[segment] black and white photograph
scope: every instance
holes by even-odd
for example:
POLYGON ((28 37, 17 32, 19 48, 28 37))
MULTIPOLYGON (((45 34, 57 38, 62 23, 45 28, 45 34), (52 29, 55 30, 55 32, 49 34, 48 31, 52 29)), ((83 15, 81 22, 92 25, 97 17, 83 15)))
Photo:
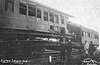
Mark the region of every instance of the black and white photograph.
POLYGON ((0 0, 0 65, 100 65, 100 19, 100 0, 0 0))

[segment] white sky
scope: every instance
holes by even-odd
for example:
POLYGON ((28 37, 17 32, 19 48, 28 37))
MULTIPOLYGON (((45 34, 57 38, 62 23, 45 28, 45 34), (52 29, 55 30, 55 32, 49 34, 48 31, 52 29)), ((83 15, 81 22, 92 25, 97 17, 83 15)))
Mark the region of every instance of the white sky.
POLYGON ((72 21, 81 25, 86 26, 86 27, 97 31, 97 33, 98 31, 100 35, 100 21, 99 23, 100 19, 100 0, 34 0, 41 3, 42 4, 46 5, 50 7, 58 10, 64 12, 68 14, 70 14, 76 17, 72 19, 72 21))

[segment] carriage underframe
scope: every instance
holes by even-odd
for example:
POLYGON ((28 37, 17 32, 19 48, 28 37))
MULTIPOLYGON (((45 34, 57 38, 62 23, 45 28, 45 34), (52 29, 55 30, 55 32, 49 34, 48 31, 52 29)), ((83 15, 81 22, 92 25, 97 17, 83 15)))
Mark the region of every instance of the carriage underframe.
POLYGON ((41 64, 40 65, 44 64, 43 65, 54 64, 55 65, 68 64, 67 57, 67 53, 66 49, 63 49, 63 48, 66 44, 68 41, 65 40, 68 39, 75 37, 73 35, 69 34, 60 34, 41 32, 38 31, 24 30, 11 29, 5 28, 0 28, 1 32, 0 30, 0 61, 1 59, 0 63, 3 64, 9 64, 7 65, 11 64, 9 65, 13 64, 12 65, 16 64, 21 65, 19 64, 24 65, 29 65, 27 64, 33 65, 33 64, 37 65, 41 64), (48 39, 53 39, 51 38, 55 39, 59 39, 59 41, 51 41, 48 39), (42 40, 45 38, 47 40, 42 40), (65 51, 64 53, 63 55, 63 51, 65 51))

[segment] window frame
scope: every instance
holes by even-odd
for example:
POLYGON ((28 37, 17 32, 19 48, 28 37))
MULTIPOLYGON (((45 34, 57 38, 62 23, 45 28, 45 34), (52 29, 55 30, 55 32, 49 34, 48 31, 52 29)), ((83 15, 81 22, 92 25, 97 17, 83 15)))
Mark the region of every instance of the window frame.
POLYGON ((37 9, 35 5, 28 5, 28 16, 36 17, 37 14, 36 13, 37 9))
POLYGON ((50 25, 50 29, 54 31, 54 26, 52 25, 50 25))
POLYGON ((59 24, 59 17, 56 13, 54 19, 55 17, 55 23, 59 24))
POLYGON ((19 9, 19 14, 23 15, 27 15, 27 4, 20 2, 19 6, 20 4, 19 9), (22 12, 25 11, 24 13, 22 12), (22 6, 23 6, 23 7, 22 8, 22 6), (23 10, 22 11, 22 9, 23 9, 23 10))
POLYGON ((36 14, 37 18, 41 18, 42 20, 42 10, 39 8, 37 8, 37 16, 36 14))
POLYGON ((88 37, 88 32, 87 31, 85 32, 86 36, 84 37, 88 37))
POLYGON ((65 34, 66 32, 66 31, 64 27, 60 27, 60 32, 61 34, 65 34))
POLYGON ((61 24, 65 24, 64 20, 64 16, 60 15, 61 24))
POLYGON ((54 23, 54 16, 53 12, 49 12, 49 21, 54 23))
POLYGON ((82 29, 82 37, 84 37, 84 31, 82 29))
POLYGON ((44 21, 48 21, 48 11, 44 10, 43 13, 43 19, 44 21))
POLYGON ((14 12, 14 0, 5 0, 5 11, 14 12), (10 6, 10 5, 12 5, 10 6), (10 8, 11 7, 11 8, 10 8))
POLYGON ((55 26, 54 29, 57 33, 60 33, 60 27, 59 26, 55 26))
POLYGON ((88 37, 90 37, 90 32, 88 32, 88 37))

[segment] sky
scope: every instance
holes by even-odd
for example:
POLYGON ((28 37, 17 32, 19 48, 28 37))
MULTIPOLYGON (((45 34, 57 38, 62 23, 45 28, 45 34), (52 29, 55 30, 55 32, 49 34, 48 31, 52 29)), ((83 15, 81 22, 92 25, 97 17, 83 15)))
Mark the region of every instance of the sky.
POLYGON ((99 23, 100 19, 100 0, 34 0, 32 1, 36 1, 40 3, 48 6, 52 8, 56 9, 60 11, 74 16, 76 18, 72 18, 71 21, 77 23, 75 24, 79 24, 86 27, 94 30, 98 32, 99 32, 99 38, 100 36, 100 21, 99 23))

